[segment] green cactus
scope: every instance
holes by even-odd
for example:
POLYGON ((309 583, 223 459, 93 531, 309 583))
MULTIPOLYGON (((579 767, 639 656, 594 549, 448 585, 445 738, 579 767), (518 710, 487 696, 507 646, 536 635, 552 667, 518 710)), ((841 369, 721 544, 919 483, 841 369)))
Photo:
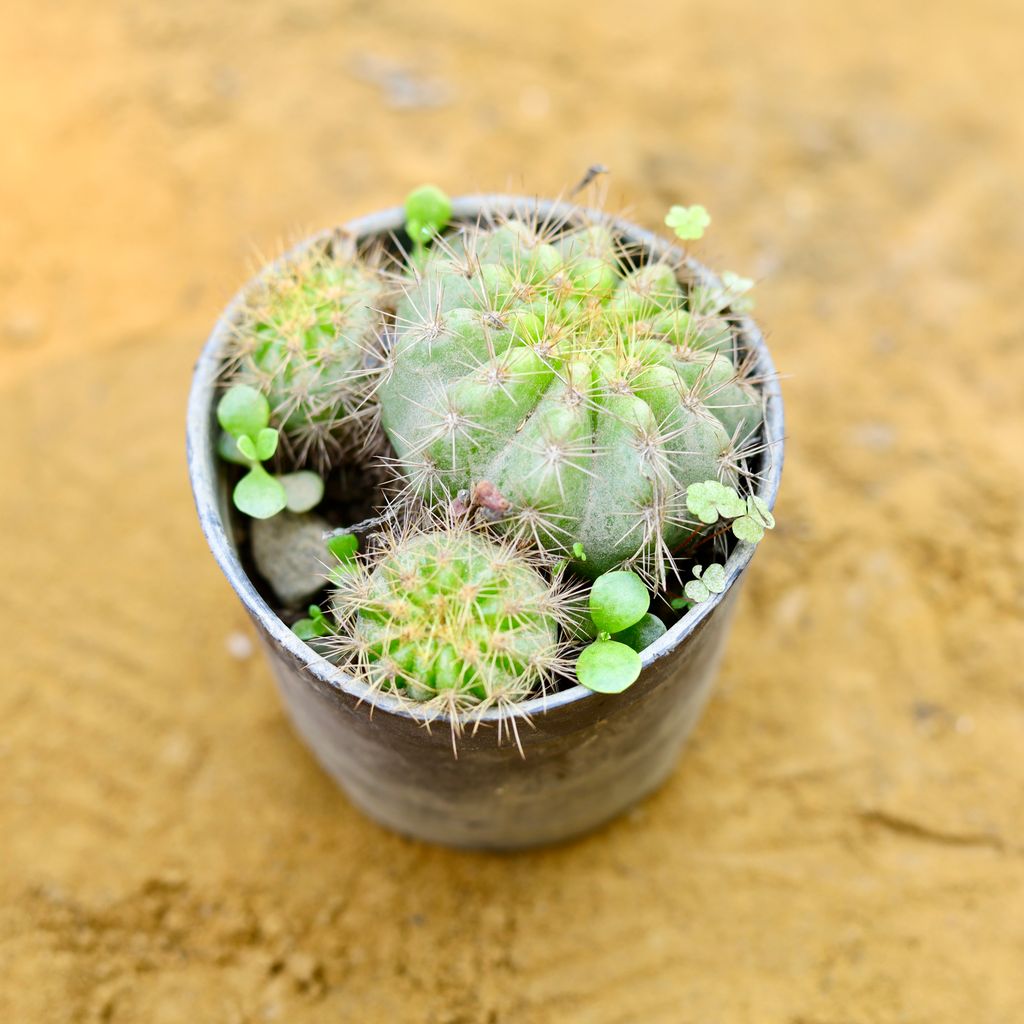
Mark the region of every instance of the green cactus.
POLYGON ((760 395, 734 361, 734 341, 725 306, 703 285, 701 309, 691 309, 674 267, 663 260, 635 266, 605 223, 594 221, 568 231, 528 217, 464 228, 437 243, 409 281, 397 309, 395 337, 378 392, 383 427, 394 448, 409 491, 436 504, 486 481, 507 503, 506 525, 545 547, 571 556, 573 544, 581 541, 590 558, 573 560, 574 569, 591 577, 624 563, 663 583, 670 550, 698 526, 687 514, 684 494, 689 483, 718 478, 735 483, 739 449, 758 430, 762 415, 760 395))
POLYGON ((286 454, 294 464, 312 463, 322 470, 373 435, 373 406, 367 403, 373 389, 372 357, 380 324, 379 309, 386 303, 387 289, 375 261, 357 257, 350 243, 338 237, 329 245, 316 245, 272 268, 245 297, 225 358, 228 382, 250 385, 264 394, 270 402, 272 422, 281 430, 286 454))
POLYGON ((506 706, 542 691, 565 660, 558 630, 570 614, 573 599, 542 575, 539 556, 524 553, 508 543, 500 543, 465 524, 406 528, 387 538, 371 557, 363 558, 348 571, 335 573, 331 610, 340 629, 331 640, 333 658, 379 690, 455 713, 497 705, 506 706))

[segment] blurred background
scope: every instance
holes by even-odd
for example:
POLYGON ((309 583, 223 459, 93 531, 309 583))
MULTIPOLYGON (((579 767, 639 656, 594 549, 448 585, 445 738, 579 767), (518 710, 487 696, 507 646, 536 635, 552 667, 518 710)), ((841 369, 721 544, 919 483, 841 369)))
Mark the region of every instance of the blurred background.
POLYGON ((0 611, 0 1019, 13 1022, 421 1022, 425 1024, 861 1024, 998 1024, 1024 1016, 1024 583, 1024 351, 1021 322, 1024 8, 1011 0, 782 1, 409 4, 390 0, 12 2, 0 38, 0 429, 0 611), (220 308, 261 259, 308 231, 399 202, 413 185, 555 194, 597 161, 610 167, 610 205, 655 228, 671 203, 704 202, 715 220, 697 255, 758 279, 758 313, 785 379, 789 441, 777 529, 757 554, 714 700, 671 783, 622 821, 570 847, 502 858, 431 849, 383 832, 349 806, 290 732, 243 612, 207 552, 194 516, 184 465, 183 417, 192 361, 220 308))

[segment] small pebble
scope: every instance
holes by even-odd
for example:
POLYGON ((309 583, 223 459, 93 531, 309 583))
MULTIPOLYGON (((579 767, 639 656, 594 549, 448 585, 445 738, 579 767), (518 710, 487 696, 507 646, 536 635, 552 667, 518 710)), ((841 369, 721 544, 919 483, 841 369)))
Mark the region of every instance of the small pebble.
POLYGON ((285 605, 297 606, 324 588, 328 556, 323 537, 331 525, 320 516, 308 513, 300 514, 282 512, 268 519, 252 521, 252 548, 254 560, 259 571, 270 584, 276 595, 285 605))
POLYGON ((225 643, 226 648, 230 656, 238 660, 246 660, 252 655, 253 649, 252 641, 247 634, 239 631, 234 631, 227 636, 225 643))

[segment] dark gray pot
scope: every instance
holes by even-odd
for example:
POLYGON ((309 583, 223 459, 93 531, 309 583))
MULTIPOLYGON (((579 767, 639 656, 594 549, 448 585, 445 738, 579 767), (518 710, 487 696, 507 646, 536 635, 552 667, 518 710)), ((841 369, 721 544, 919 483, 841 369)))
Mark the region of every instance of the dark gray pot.
MULTIPOLYGON (((525 757, 506 739, 498 745, 497 729, 508 724, 499 712, 484 714, 480 727, 461 736, 455 758, 447 723, 439 720, 430 730, 386 695, 370 695, 364 686, 318 659, 267 605, 243 569, 230 525, 228 488, 215 452, 215 387, 222 351, 238 301, 237 297, 218 322, 197 363, 188 410, 187 439, 190 476, 201 524, 214 556, 251 617, 268 654, 286 706, 298 732, 352 801, 375 820, 404 834, 432 842, 471 848, 512 849, 562 841, 591 830, 622 812, 664 782, 708 698, 742 577, 755 550, 740 543, 727 561, 727 590, 692 610, 643 655, 644 671, 636 684, 621 696, 596 695, 581 686, 521 705, 531 723, 517 723, 525 757)), ((783 460, 783 406, 770 355, 754 322, 745 319, 741 325, 744 341, 757 355, 756 373, 766 380, 766 453, 759 493, 770 506, 775 502, 783 460)), ((475 219, 479 213, 535 205, 517 196, 462 197, 453 204, 456 219, 475 219)), ((363 238, 400 229, 404 219, 399 207, 348 223, 346 229, 363 238)), ((668 243, 628 223, 618 224, 624 236, 656 254, 669 250, 668 243)), ((564 204, 540 202, 540 211, 558 216, 570 212, 564 204)), ((691 261, 690 272, 708 277, 708 272, 691 261)))

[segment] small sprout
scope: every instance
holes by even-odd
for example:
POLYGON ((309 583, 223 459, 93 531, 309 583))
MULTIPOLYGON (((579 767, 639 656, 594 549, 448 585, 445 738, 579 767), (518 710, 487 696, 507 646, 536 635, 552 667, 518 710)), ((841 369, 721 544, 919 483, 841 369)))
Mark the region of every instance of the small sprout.
POLYGON ((693 607, 693 602, 684 597, 676 597, 671 600, 670 605, 673 610, 682 611, 686 611, 693 607))
POLYGON ((451 200, 438 186, 424 185, 412 191, 405 200, 406 231, 414 246, 414 256, 418 259, 422 257, 426 245, 448 225, 452 214, 451 200))
POLYGON ((244 457, 239 450, 235 438, 225 431, 221 431, 217 441, 217 452, 221 458, 226 461, 245 466, 249 465, 249 460, 244 457))
POLYGON ((739 540, 754 544, 758 543, 763 537, 766 530, 772 529, 775 524, 775 519, 764 500, 752 494, 747 500, 745 508, 745 514, 735 520, 732 525, 732 531, 739 540))
POLYGON ((243 513, 257 519, 271 518, 286 507, 287 499, 284 487, 257 462, 252 464, 250 470, 235 486, 232 497, 235 506, 243 513))
POLYGON ((575 542, 572 548, 573 554, 576 559, 583 562, 587 561, 587 555, 581 542, 575 542))
POLYGON ((346 532, 339 532, 327 537, 326 545, 331 554, 341 563, 350 563, 354 561, 359 545, 358 539, 354 534, 346 532))
POLYGON ((237 484, 232 495, 233 504, 243 513, 257 519, 269 518, 286 508, 296 512, 307 511, 320 501, 323 495, 323 481, 313 472, 300 472, 278 478, 270 474, 261 464, 276 453, 279 441, 279 431, 269 426, 270 410, 268 399, 254 388, 240 384, 231 387, 221 398, 217 407, 217 418, 226 433, 218 441, 218 451, 226 460, 249 466, 249 471, 237 484))
POLYGON ((642 652, 667 632, 667 628, 662 620, 652 613, 648 612, 640 620, 630 627, 618 633, 614 634, 613 639, 630 647, 637 652, 642 652))
POLYGON ((246 385, 235 385, 228 390, 219 401, 217 408, 217 418, 222 428, 236 439, 246 436, 254 438, 269 424, 270 414, 269 402, 265 396, 255 389, 246 385))
POLYGON ((704 568, 698 564, 692 569, 695 579, 688 582, 683 589, 687 598, 695 604, 707 600, 711 595, 722 593, 726 587, 726 574, 724 565, 713 563, 704 568))
POLYGON ((328 535, 325 539, 327 549, 337 562, 329 571, 328 578, 331 583, 337 586, 343 586, 348 575, 357 569, 356 555, 359 545, 358 539, 354 534, 342 531, 328 535))
POLYGON ((242 435, 236 439, 236 446, 239 452, 248 462, 259 461, 255 443, 250 435, 242 435))
POLYGON ((638 652, 658 637, 657 627, 666 628, 654 615, 647 615, 651 597, 637 573, 622 570, 603 573, 593 584, 589 601, 590 621, 597 632, 597 640, 584 648, 577 661, 576 669, 577 677, 582 685, 597 692, 618 693, 634 683, 642 668, 638 652))
POLYGON ((598 630, 612 634, 626 629, 638 622, 649 609, 650 596, 645 585, 636 573, 621 570, 606 573, 598 577, 592 588, 589 601, 590 614, 598 630))
POLYGON ((334 630, 319 606, 314 604, 308 607, 308 618, 300 619, 292 625, 292 630, 301 640, 308 641, 327 636, 332 634, 334 630))
POLYGON ((255 437, 254 445, 255 449, 255 458, 262 462, 272 458, 276 451, 278 446, 279 435, 277 430, 269 427, 263 427, 255 437))
POLYGON ((309 511, 319 504, 324 494, 324 481, 317 473, 308 470, 304 470, 282 475, 278 478, 285 490, 288 510, 294 513, 300 513, 309 511))
POLYGON ((747 505, 734 489, 716 480, 710 480, 691 484, 687 488, 686 495, 687 509, 703 523, 710 524, 717 522, 719 518, 733 518, 744 515, 747 509, 747 505))
POLYGON ((639 654, 629 646, 614 640, 601 639, 585 647, 576 663, 577 678, 584 687, 599 693, 620 693, 629 687, 639 676, 642 666, 639 654))
POLYGON ((665 224, 673 229, 678 238, 689 241, 701 239, 712 219, 703 205, 695 205, 686 207, 679 205, 673 205, 665 218, 665 224))

